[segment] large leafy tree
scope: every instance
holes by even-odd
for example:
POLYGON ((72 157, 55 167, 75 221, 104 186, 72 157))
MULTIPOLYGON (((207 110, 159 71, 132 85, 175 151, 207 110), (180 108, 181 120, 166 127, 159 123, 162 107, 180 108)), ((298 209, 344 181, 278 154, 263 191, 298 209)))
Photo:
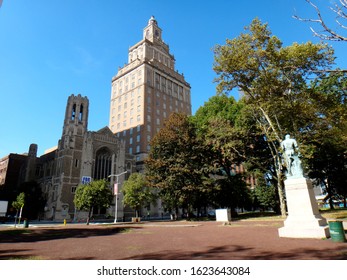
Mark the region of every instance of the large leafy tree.
POLYGON ((129 178, 125 182, 122 191, 124 195, 123 198, 123 203, 128 206, 135 209, 136 214, 137 218, 142 205, 143 206, 147 205, 150 203, 155 201, 155 197, 153 190, 150 189, 147 183, 143 174, 139 173, 132 173, 129 178))
POLYGON ((74 203, 76 208, 80 210, 84 210, 88 211, 87 225, 89 225, 90 220, 93 208, 98 207, 108 208, 111 204, 113 200, 113 195, 111 190, 109 187, 109 183, 105 180, 96 180, 86 184, 82 184, 77 187, 74 199, 74 203))
POLYGON ((196 128, 187 115, 173 113, 165 123, 163 127, 152 140, 151 147, 146 163, 146 177, 151 186, 156 188, 167 210, 176 210, 180 207, 186 208, 189 212, 194 208, 199 208, 205 206, 207 194, 211 191, 209 173, 210 175, 209 149, 200 141, 196 135, 196 128))
POLYGON ((329 74, 323 79, 312 85, 312 98, 311 102, 315 106, 317 118, 310 128, 307 133, 302 135, 304 145, 302 151, 306 158, 305 162, 308 170, 308 175, 323 186, 327 194, 326 198, 330 203, 330 207, 333 208, 332 200, 342 195, 346 205, 347 179, 347 145, 346 147, 347 134, 347 74, 339 72, 329 74))
POLYGON ((239 124, 244 105, 242 101, 237 102, 234 98, 222 94, 210 98, 208 102, 205 102, 204 106, 200 107, 193 118, 194 123, 196 124, 199 137, 210 151, 211 161, 211 165, 214 169, 211 174, 215 184, 213 192, 209 199, 216 207, 227 207, 234 209, 237 207, 244 207, 247 200, 248 193, 244 179, 246 174, 242 173, 236 174, 235 165, 239 166, 245 162, 247 151, 247 138, 249 134, 246 133, 247 129, 239 124))
POLYGON ((314 44, 310 42, 302 44, 295 43, 287 47, 283 47, 281 42, 277 37, 272 35, 267 25, 262 23, 259 19, 254 19, 250 25, 246 28, 246 32, 231 40, 227 40, 225 45, 217 45, 214 50, 215 54, 215 60, 214 69, 218 75, 216 79, 218 83, 217 88, 219 92, 228 92, 236 87, 242 91, 259 128, 263 134, 272 158, 273 173, 272 178, 277 181, 277 187, 280 199, 282 216, 286 215, 285 203, 283 190, 284 168, 281 157, 280 143, 287 132, 296 137, 305 129, 315 116, 307 94, 307 79, 322 68, 327 69, 333 62, 333 52, 326 44, 314 44))

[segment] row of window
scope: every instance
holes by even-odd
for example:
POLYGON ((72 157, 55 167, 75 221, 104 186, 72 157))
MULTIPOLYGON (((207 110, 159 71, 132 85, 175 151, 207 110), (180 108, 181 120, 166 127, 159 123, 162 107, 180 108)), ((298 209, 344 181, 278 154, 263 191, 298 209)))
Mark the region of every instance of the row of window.
MULTIPOLYGON (((142 77, 138 78, 137 81, 137 85, 135 81, 131 81, 130 85, 128 82, 128 78, 126 75, 125 79, 125 83, 123 86, 123 81, 122 79, 118 82, 113 83, 112 86, 112 93, 114 97, 116 96, 120 96, 124 93, 130 92, 128 91, 130 90, 134 90, 136 86, 140 86, 142 83, 142 77)), ((126 95, 125 98, 127 97, 126 95)))

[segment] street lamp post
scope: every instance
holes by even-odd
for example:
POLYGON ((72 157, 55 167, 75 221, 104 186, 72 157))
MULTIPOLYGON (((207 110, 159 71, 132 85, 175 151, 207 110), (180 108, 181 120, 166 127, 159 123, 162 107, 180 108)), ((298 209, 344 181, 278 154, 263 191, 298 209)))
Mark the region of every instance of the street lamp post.
POLYGON ((108 178, 115 177, 116 177, 116 180, 117 188, 114 194, 115 196, 115 218, 114 223, 117 223, 118 207, 118 188, 119 176, 120 176, 127 173, 127 171, 124 171, 124 172, 117 174, 112 174, 108 176, 108 178))

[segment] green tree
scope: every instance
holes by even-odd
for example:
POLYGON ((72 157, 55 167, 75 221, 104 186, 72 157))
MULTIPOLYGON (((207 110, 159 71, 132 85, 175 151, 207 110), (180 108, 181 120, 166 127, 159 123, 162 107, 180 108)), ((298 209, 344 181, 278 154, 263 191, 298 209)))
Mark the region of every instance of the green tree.
POLYGON ((84 210, 88 211, 87 225, 89 225, 90 220, 93 208, 96 207, 101 207, 108 208, 111 204, 113 200, 113 195, 111 190, 109 187, 109 183, 105 180, 95 180, 88 184, 82 185, 82 184, 77 187, 75 195, 74 200, 75 207, 79 210, 84 210))
POLYGON ((40 214, 44 211, 44 207, 46 204, 46 199, 45 199, 40 186, 37 181, 28 181, 30 182, 25 182, 21 184, 19 189, 20 191, 25 193, 25 206, 23 209, 23 214, 22 216, 28 219, 37 219, 40 214))
POLYGON ((262 24, 259 19, 254 19, 243 34, 232 40, 227 40, 225 45, 217 45, 214 50, 215 54, 214 69, 218 76, 216 80, 218 84, 217 88, 219 92, 228 92, 236 87, 242 91, 259 128, 262 132, 271 154, 274 169, 273 177, 277 182, 277 189, 279 194, 282 216, 286 215, 286 211, 283 188, 284 175, 283 171, 285 167, 282 163, 280 143, 287 132, 296 137, 305 128, 314 116, 314 112, 307 96, 307 79, 320 70, 329 68, 334 61, 332 49, 323 43, 315 44, 309 42, 302 44, 295 43, 287 47, 283 47, 281 42, 277 37, 272 35, 266 24, 262 24))
MULTIPOLYGON (((17 222, 17 218, 20 210, 21 212, 25 204, 25 193, 23 192, 21 192, 17 197, 15 201, 12 202, 12 207, 16 209, 15 226, 17 222)), ((20 224, 20 220, 19 218, 19 222, 20 224)))
POLYGON ((268 180, 267 180, 259 174, 257 178, 257 184, 253 191, 255 196, 256 200, 262 209, 265 210, 271 208, 277 213, 276 209, 279 208, 279 203, 277 197, 276 189, 273 185, 269 184, 268 180))
POLYGON ((211 173, 215 186, 209 200, 217 207, 227 207, 233 209, 237 207, 243 208, 247 201, 248 193, 245 182, 246 173, 240 174, 235 174, 235 165, 241 165, 246 161, 247 138, 248 136, 244 127, 238 125, 244 105, 242 101, 237 102, 234 98, 223 94, 212 97, 201 107, 197 111, 193 119, 196 125, 199 137, 210 151, 211 160, 210 158, 211 169, 214 168, 211 173))
POLYGON ((203 143, 197 138, 195 126, 186 115, 173 113, 165 123, 163 127, 152 140, 151 147, 146 163, 146 177, 149 183, 158 190, 158 194, 161 198, 167 210, 178 210, 178 207, 187 208, 189 213, 194 208, 203 207, 206 203, 206 195, 210 190, 210 175, 209 151, 203 143))
POLYGON ((311 125, 309 130, 301 136, 304 144, 302 148, 302 152, 305 156, 305 163, 308 170, 308 175, 322 185, 323 185, 327 195, 326 198, 330 203, 330 207, 333 208, 332 200, 342 196, 346 205, 347 179, 347 145, 346 147, 347 134, 347 73, 336 72, 329 74, 323 79, 313 84, 312 89, 312 103, 315 107, 317 118, 311 125))
POLYGON ((143 174, 139 173, 132 173, 128 179, 124 184, 122 189, 123 195, 124 193, 123 200, 123 204, 135 209, 136 216, 137 218, 142 205, 144 206, 154 202, 156 197, 152 189, 148 185, 143 174))

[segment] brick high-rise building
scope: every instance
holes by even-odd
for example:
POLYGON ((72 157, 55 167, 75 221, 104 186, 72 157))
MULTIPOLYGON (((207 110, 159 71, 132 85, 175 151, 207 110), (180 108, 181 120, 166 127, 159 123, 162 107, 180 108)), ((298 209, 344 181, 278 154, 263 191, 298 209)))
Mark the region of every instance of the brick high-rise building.
POLYGON ((149 21, 143 32, 143 39, 129 49, 128 58, 128 63, 124 66, 118 69, 117 73, 112 79, 112 83, 109 128, 121 139, 125 141, 126 148, 126 152, 136 155, 136 159, 138 170, 142 169, 143 160, 147 154, 149 147, 149 142, 162 126, 165 120, 174 112, 180 112, 191 116, 191 102, 190 85, 185 80, 184 76, 175 70, 175 58, 170 52, 169 47, 162 39, 162 31, 154 17, 152 16, 149 21))

